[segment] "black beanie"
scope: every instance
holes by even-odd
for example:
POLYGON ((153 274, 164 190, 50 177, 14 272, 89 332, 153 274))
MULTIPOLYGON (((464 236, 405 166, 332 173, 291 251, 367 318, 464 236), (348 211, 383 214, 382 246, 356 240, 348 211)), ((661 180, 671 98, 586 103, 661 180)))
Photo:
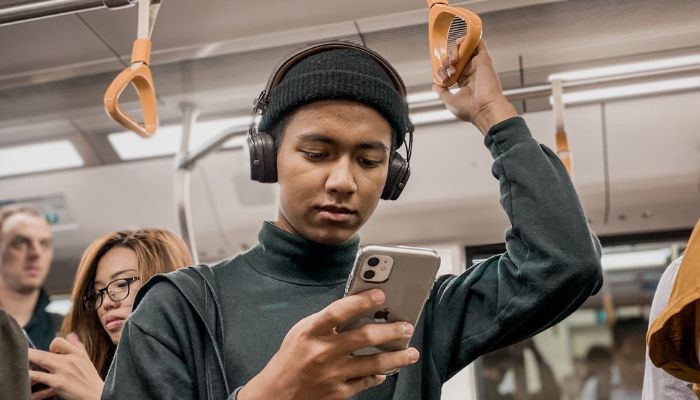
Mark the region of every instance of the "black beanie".
POLYGON ((278 85, 274 87, 269 95, 269 104, 260 121, 259 130, 267 133, 285 117, 301 106, 318 100, 343 99, 356 101, 367 104, 378 111, 391 124, 394 134, 394 142, 397 149, 403 143, 408 123, 408 109, 405 99, 396 88, 394 82, 383 66, 369 54, 361 50, 349 48, 335 48, 309 55, 299 61, 288 70, 278 85))

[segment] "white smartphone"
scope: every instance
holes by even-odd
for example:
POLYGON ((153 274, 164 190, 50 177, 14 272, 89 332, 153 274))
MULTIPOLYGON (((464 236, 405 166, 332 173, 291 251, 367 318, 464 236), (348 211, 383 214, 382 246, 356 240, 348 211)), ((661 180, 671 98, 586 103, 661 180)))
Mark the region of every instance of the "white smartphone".
MULTIPOLYGON (((400 246, 367 245, 359 250, 345 289, 345 296, 353 295, 374 288, 380 289, 386 294, 384 303, 352 318, 337 327, 338 332, 356 329, 368 323, 380 323, 404 321, 415 325, 418 320, 435 281, 440 264, 440 258, 436 251, 430 249, 400 246)), ((387 343, 379 346, 365 348, 355 351, 352 355, 368 355, 380 352, 401 350, 408 347, 411 338, 387 343)))

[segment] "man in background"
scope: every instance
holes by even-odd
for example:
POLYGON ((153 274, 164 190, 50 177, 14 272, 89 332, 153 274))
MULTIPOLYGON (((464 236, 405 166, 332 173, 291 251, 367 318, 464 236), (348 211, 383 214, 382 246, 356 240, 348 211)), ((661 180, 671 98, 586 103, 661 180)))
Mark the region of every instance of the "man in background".
POLYGON ((43 215, 34 209, 26 207, 0 207, 0 307, 13 317, 24 330, 37 348, 47 350, 60 327, 62 320, 61 315, 49 313, 45 309, 49 302, 48 296, 42 287, 48 275, 53 257, 53 238, 51 228, 43 215))
POLYGON ((599 390, 599 385, 605 384, 605 380, 601 380, 600 375, 590 377, 584 385, 581 400, 639 400, 642 396, 642 384, 643 384, 646 341, 645 339, 648 321, 640 317, 618 319, 612 327, 613 341, 613 364, 610 371, 609 382, 609 390, 599 390))

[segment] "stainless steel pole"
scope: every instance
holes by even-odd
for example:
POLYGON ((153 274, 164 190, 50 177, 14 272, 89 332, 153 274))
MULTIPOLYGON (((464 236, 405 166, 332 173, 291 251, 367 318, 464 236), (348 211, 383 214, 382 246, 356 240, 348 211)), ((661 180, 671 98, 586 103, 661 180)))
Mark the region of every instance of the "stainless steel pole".
POLYGON ((100 8, 108 8, 112 9, 126 7, 136 4, 136 0, 46 0, 38 1, 34 0, 21 2, 0 7, 0 26, 44 18, 59 15, 80 12, 100 8))
POLYGON ((192 131, 200 113, 199 108, 193 104, 182 104, 181 108, 183 112, 183 129, 179 151, 175 157, 174 193, 175 197, 175 203, 181 236, 189 248, 195 265, 199 263, 199 256, 196 244, 193 227, 190 200, 190 191, 191 169, 179 168, 180 160, 188 158, 188 151, 192 131))

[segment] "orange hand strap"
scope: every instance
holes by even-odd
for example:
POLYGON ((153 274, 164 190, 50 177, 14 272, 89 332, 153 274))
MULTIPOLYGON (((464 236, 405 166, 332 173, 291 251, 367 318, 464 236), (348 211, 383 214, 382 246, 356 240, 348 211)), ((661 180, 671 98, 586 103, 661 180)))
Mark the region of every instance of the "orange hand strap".
POLYGON ((552 107, 555 119, 556 131, 555 141, 556 147, 556 153, 564 165, 569 175, 573 177, 572 155, 568 144, 568 140, 566 132, 564 128, 564 110, 563 97, 562 80, 554 80, 551 82, 552 88, 552 107))
POLYGON ((448 6, 447 0, 427 0, 430 9, 429 14, 429 47, 433 70, 433 79, 436 84, 446 87, 451 87, 456 83, 480 40, 482 32, 482 23, 478 15, 466 9, 448 6), (456 46, 455 41, 464 35, 463 41, 458 45, 458 59, 456 67, 456 73, 443 82, 439 72, 452 46, 456 46))
POLYGON ((160 4, 160 0, 140 0, 139 7, 139 30, 138 37, 133 43, 131 59, 131 65, 125 69, 112 81, 104 95, 104 103, 105 109, 109 116, 126 128, 145 138, 152 136, 158 127, 157 102, 153 80, 151 71, 149 67, 151 55, 151 42, 150 38, 160 4), (144 122, 140 124, 123 112, 119 106, 119 97, 129 84, 133 85, 137 92, 144 122))

